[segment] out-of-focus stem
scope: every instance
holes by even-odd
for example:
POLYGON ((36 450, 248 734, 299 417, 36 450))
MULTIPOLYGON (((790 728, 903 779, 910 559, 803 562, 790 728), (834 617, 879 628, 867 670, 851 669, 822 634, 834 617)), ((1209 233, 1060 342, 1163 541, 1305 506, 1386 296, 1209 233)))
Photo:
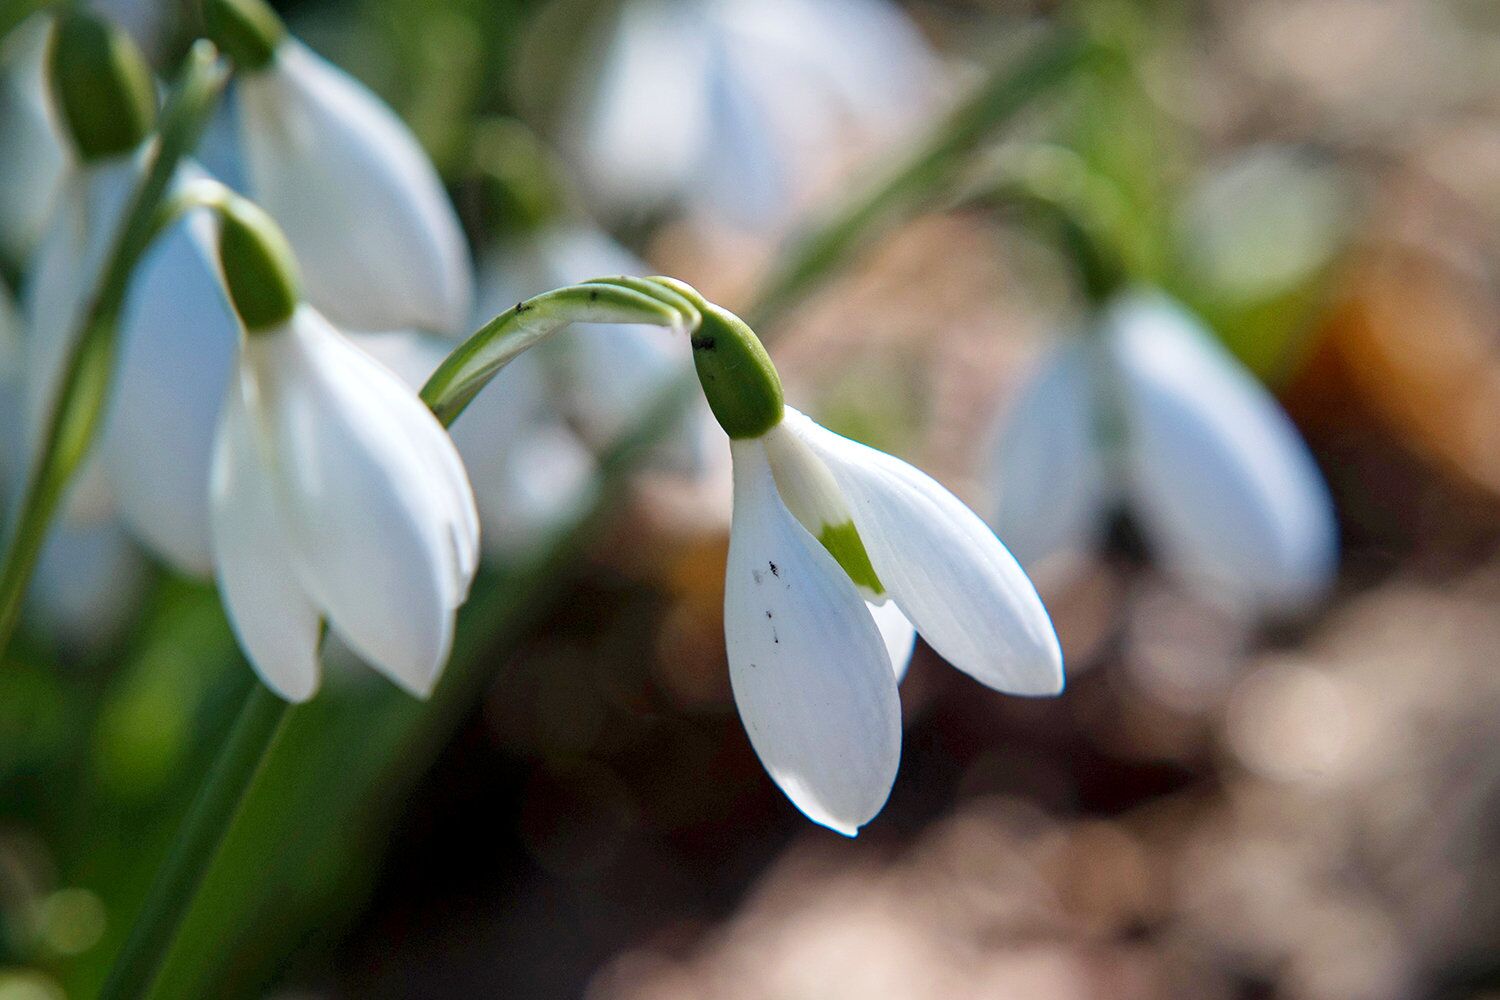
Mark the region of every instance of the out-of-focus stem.
POLYGON ((176 933, 256 777, 273 747, 292 707, 255 680, 230 731, 176 836, 171 851, 154 878, 149 894, 100 994, 100 1000, 135 1000, 148 996, 176 933))

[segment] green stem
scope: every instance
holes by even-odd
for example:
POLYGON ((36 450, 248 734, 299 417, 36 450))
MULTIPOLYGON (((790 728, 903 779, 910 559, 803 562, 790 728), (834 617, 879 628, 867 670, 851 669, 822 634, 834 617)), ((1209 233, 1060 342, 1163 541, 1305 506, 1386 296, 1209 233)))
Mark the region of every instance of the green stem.
POLYGON ((101 1000, 134 1000, 148 995, 179 927, 259 771, 273 747, 292 707, 254 680, 231 731, 178 832, 171 851, 154 878, 149 895, 100 992, 101 1000))
POLYGON ((58 395, 46 422, 39 459, 25 489, 0 574, 0 656, 5 652, 15 629, 25 592, 66 489, 90 449, 106 408, 117 344, 118 324, 133 271, 157 231, 160 207, 181 159, 194 148, 226 82, 227 72, 211 43, 201 42, 192 49, 168 99, 157 147, 117 236, 105 269, 91 298, 66 366, 58 395))
POLYGON ((521 302, 492 319, 457 347, 436 370, 423 387, 422 398, 445 425, 450 425, 485 385, 509 362, 543 338, 575 322, 641 324, 694 329, 698 320, 696 309, 674 289, 653 279, 618 277, 598 279, 554 290, 521 302))
POLYGON ((808 294, 824 274, 845 263, 849 256, 872 237, 949 184, 966 157, 999 126, 1027 107, 1035 97, 1071 76, 1092 49, 1079 34, 1058 30, 1016 60, 1009 60, 992 70, 983 82, 934 129, 927 140, 831 213, 826 220, 793 244, 765 284, 748 317, 752 328, 758 328, 779 317, 808 294))

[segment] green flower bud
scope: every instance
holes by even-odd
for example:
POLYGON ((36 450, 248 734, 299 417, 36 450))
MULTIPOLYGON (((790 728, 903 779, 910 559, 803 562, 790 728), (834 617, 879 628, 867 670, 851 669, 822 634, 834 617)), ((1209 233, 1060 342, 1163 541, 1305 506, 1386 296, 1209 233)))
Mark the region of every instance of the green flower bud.
POLYGON ((746 439, 760 437, 781 422, 784 408, 783 388, 778 375, 761 341, 739 317, 700 298, 698 304, 703 320, 691 339, 696 370, 705 396, 716 419, 732 439, 746 439))
POLYGON ((286 29, 280 18, 264 0, 204 0, 204 21, 207 34, 242 70, 252 71, 261 69, 271 61, 278 46, 286 35, 286 29))
POLYGON ((219 241, 220 261, 233 304, 247 331, 253 333, 281 326, 290 319, 300 301, 299 281, 294 255, 280 228, 263 209, 244 198, 231 196, 220 209, 221 227, 219 241))
POLYGON ((60 17, 55 30, 49 60, 50 87, 63 121, 81 160, 90 162, 122 155, 134 150, 154 129, 155 96, 151 73, 139 50, 123 31, 87 12, 72 11, 60 17))

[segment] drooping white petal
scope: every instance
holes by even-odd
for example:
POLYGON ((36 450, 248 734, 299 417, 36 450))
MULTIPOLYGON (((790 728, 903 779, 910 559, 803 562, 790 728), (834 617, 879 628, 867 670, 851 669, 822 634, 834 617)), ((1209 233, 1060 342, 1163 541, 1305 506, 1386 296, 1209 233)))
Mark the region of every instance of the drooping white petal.
MULTIPOLYGON (((68 174, 37 252, 24 293, 26 432, 33 461, 40 449, 48 416, 59 392, 69 356, 79 335, 88 300, 98 282, 141 173, 139 156, 123 156, 82 167, 68 174)), ((78 473, 69 489, 66 515, 78 521, 99 521, 112 513, 112 502, 101 464, 90 459, 78 473)))
POLYGON ((478 514, 458 452, 439 422, 402 379, 341 336, 312 307, 301 306, 285 329, 251 336, 246 347, 263 394, 263 411, 270 424, 282 500, 303 581, 334 629, 366 660, 420 697, 434 684, 451 648, 455 611, 466 597, 478 559, 478 514))
POLYGON ((12 29, 0 43, 0 178, 0 255, 18 264, 24 261, 43 231, 65 169, 66 155, 62 137, 52 116, 45 79, 46 53, 51 35, 52 17, 38 13, 12 29))
MULTIPOLYGON (((529 351, 510 362, 462 413, 450 431, 466 467, 479 509, 483 551, 487 557, 502 563, 542 543, 557 530, 578 518, 594 495, 597 464, 593 456, 551 406, 535 354, 529 351)), ((451 348, 451 343, 431 336, 407 332, 353 335, 354 342, 403 378, 412 388, 419 388, 451 348)))
POLYGON ((1160 556, 1213 599, 1249 609, 1290 610, 1317 598, 1330 583, 1337 562, 1337 527, 1327 487, 1305 444, 1275 400, 1192 316, 1164 297, 1141 293, 1122 300, 1111 311, 1106 323, 1121 377, 1121 397, 1129 415, 1126 454, 1132 503, 1160 556))
POLYGON ((418 328, 451 333, 460 331, 469 318, 472 295, 470 264, 460 226, 434 169, 405 125, 367 89, 295 40, 286 39, 266 69, 245 75, 238 81, 240 127, 251 194, 279 221, 299 259, 309 300, 340 325, 363 330, 418 328))
POLYGON ((991 687, 1014 694, 1045 695, 1058 693, 1063 686, 1062 655, 1052 624, 1031 582, 1001 542, 970 509, 937 482, 905 462, 830 432, 789 407, 783 423, 823 460, 843 494, 874 569, 885 588, 926 641, 948 662, 991 687))
POLYGON ((269 460, 270 442, 251 407, 258 405, 259 386, 240 375, 229 388, 220 416, 212 466, 210 522, 216 580, 233 630, 254 669, 268 687, 285 700, 300 702, 309 699, 318 689, 320 678, 318 651, 320 615, 302 584, 289 543, 290 535, 274 486, 275 471, 269 460))
POLYGON ((781 503, 763 446, 757 441, 733 442, 734 508, 726 575, 725 632, 733 693, 750 740, 767 771, 798 808, 814 821, 851 836, 880 810, 889 794, 898 767, 901 733, 896 681, 885 645, 870 613, 843 571, 781 503))
POLYGON ((239 326, 223 290, 214 251, 214 227, 207 212, 197 212, 160 236, 143 260, 132 283, 121 326, 116 378, 108 421, 100 449, 121 519, 148 547, 180 571, 206 577, 212 569, 208 519, 209 478, 218 413, 224 399, 239 335, 239 326))
POLYGON ((881 634, 898 684, 904 680, 914 654, 917 634, 915 629, 894 601, 888 600, 883 603, 867 602, 867 606, 881 634))
POLYGON ((990 469, 993 485, 992 527, 1014 555, 1031 572, 1076 560, 1096 545, 1108 509, 1118 492, 1100 441, 1098 360, 1092 344, 1080 339, 1064 343, 1049 356, 1016 401, 1001 414, 990 469))
POLYGON ((614 214, 628 208, 654 205, 681 192, 708 145, 711 123, 704 84, 708 70, 703 17, 692 5, 654 0, 624 4, 608 49, 599 62, 600 70, 573 117, 582 125, 567 141, 585 187, 603 211, 614 214))

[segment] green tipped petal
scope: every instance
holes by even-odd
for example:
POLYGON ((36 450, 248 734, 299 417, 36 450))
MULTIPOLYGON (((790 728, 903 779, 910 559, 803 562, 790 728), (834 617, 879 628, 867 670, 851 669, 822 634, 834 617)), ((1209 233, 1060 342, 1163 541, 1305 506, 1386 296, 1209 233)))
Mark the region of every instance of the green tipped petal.
POLYGON ((838 525, 826 525, 819 535, 818 541, 834 558, 856 586, 882 597, 887 591, 875 571, 868 554, 855 526, 851 521, 838 525))
POLYGON ((49 73, 52 94, 80 158, 87 163, 132 152, 154 128, 155 99, 151 73, 138 49, 123 31, 87 12, 75 11, 62 16, 57 25, 50 54, 49 73))
POLYGON ((269 5, 261 0, 207 0, 204 4, 204 20, 207 34, 242 69, 252 71, 263 68, 271 61, 278 46, 286 35, 285 26, 269 5))
POLYGON ((247 331, 251 333, 281 326, 291 318, 300 300, 299 283, 294 255, 281 230, 265 211, 242 197, 230 197, 221 208, 220 258, 232 302, 247 331))

